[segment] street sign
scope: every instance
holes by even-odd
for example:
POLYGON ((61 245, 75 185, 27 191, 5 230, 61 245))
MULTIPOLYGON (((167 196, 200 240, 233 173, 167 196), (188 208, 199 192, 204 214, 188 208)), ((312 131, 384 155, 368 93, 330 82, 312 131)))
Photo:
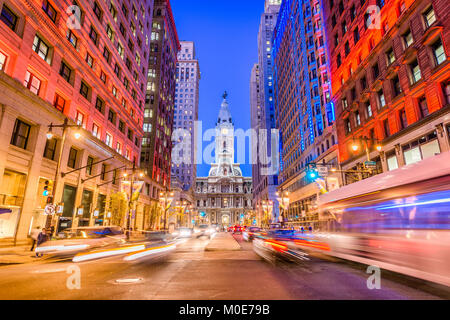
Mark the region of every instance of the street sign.
POLYGON ((48 215, 53 215, 55 213, 55 209, 56 209, 54 204, 47 204, 45 207, 44 212, 48 215))
POLYGON ((326 166, 317 166, 317 170, 319 175, 323 177, 327 176, 328 174, 328 167, 326 166))
POLYGON ((368 168, 376 168, 376 164, 377 165, 375 161, 365 161, 364 164, 365 167, 368 168))

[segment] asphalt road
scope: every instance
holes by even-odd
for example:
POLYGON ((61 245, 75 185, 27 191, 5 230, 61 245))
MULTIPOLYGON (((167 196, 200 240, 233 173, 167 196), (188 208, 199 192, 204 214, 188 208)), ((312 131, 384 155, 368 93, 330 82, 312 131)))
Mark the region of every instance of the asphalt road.
POLYGON ((433 288, 424 290, 416 282, 381 274, 381 289, 368 289, 366 284, 368 275, 362 267, 336 260, 313 257, 307 262, 300 265, 284 263, 273 265, 259 258, 252 250, 252 244, 243 241, 240 235, 234 236, 242 246, 242 251, 204 251, 209 239, 190 239, 164 260, 135 263, 126 263, 116 258, 111 258, 74 264, 66 261, 4 266, 0 268, 0 299, 173 299, 178 300, 215 299, 246 299, 250 300, 307 299, 434 299, 447 298, 440 293, 434 293, 433 288), (80 268, 80 288, 68 288, 67 281, 73 275, 66 272, 75 265, 80 268))

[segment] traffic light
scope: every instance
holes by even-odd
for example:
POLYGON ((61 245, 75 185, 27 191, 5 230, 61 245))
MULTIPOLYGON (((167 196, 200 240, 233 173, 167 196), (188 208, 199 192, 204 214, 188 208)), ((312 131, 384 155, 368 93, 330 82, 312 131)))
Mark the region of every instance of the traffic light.
POLYGON ((44 182, 44 186, 42 194, 44 197, 48 197, 47 199, 47 203, 51 203, 53 199, 53 182, 49 180, 47 180, 44 182))
POLYGON ((306 174, 307 180, 312 182, 316 180, 319 176, 316 165, 314 164, 308 164, 307 171, 306 169, 306 174))

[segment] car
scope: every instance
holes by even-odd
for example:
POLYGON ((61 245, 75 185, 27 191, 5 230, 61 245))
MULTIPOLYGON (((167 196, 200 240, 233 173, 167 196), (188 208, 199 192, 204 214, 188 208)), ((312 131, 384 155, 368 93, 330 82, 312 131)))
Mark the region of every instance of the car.
POLYGON ((234 226, 231 226, 227 227, 227 232, 233 232, 233 230, 234 226))
POLYGON ((233 228, 233 234, 238 234, 242 233, 242 227, 238 225, 235 225, 233 228))
POLYGON ((82 227, 66 229, 59 233, 58 233, 56 238, 44 242, 35 249, 35 252, 39 254, 50 254, 60 256, 72 255, 85 250, 103 247, 125 242, 126 236, 122 228, 117 226, 99 226, 97 227, 82 227))
POLYGON ((197 238, 204 236, 206 236, 209 238, 216 232, 215 228, 210 226, 206 224, 201 224, 203 225, 199 225, 197 229, 196 227, 195 234, 197 238))
POLYGON ((255 235, 258 235, 262 230, 261 228, 253 226, 249 227, 247 227, 243 233, 243 239, 247 241, 251 241, 254 239, 255 235))
POLYGON ((181 227, 177 229, 171 234, 176 238, 191 238, 194 233, 193 228, 181 227))

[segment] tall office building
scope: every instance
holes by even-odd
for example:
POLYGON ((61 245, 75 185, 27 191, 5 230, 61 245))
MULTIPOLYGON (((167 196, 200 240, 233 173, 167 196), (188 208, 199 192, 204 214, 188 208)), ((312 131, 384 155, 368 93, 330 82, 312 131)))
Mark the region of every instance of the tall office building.
MULTIPOLYGON (((337 164, 337 141, 335 132, 333 108, 331 102, 331 93, 329 72, 323 14, 319 0, 284 0, 281 6, 274 33, 273 48, 274 99, 275 103, 276 125, 280 130, 280 146, 281 154, 279 184, 280 197, 289 198, 289 205, 284 207, 282 213, 285 222, 294 226, 316 226, 318 222, 317 201, 320 186, 307 178, 306 169, 309 163, 324 163, 330 165, 337 164)), ((339 182, 337 176, 331 174, 325 178, 324 184, 336 188, 339 182)))
POLYGON ((149 49, 148 45, 151 27, 152 0, 144 2, 133 0, 124 2, 112 1, 95 1, 7 0, 0 3, 0 103, 2 107, 0 118, 0 210, 6 212, 0 224, 0 238, 26 240, 30 228, 38 226, 44 227, 47 219, 43 211, 49 196, 53 196, 52 202, 60 206, 59 228, 80 225, 95 225, 105 223, 108 218, 108 200, 111 194, 119 191, 121 169, 131 167, 133 162, 138 166, 142 128, 149 49), (63 131, 61 127, 65 123, 72 126, 63 131))
POLYGON ((147 174, 159 184, 159 189, 153 191, 157 194, 170 187, 172 137, 176 78, 176 68, 177 56, 180 46, 176 28, 169 0, 155 0, 153 14, 152 31, 151 35, 146 100, 144 112, 144 137, 142 141, 141 162, 141 167, 145 169, 147 174))
POLYGON ((347 172, 345 176, 346 183, 352 183, 372 175, 393 170, 449 150, 450 118, 450 74, 449 53, 450 39, 449 0, 424 0, 378 1, 371 3, 367 1, 333 1, 327 0, 324 7, 326 11, 326 27, 328 34, 331 62, 333 101, 336 108, 336 119, 339 142, 339 159, 344 170, 360 171, 356 174, 347 172), (373 170, 366 166, 366 161, 376 162, 373 170))
MULTIPOLYGON (((267 130, 267 140, 263 143, 252 142, 252 144, 258 149, 254 159, 255 164, 252 169, 259 172, 253 172, 254 208, 258 216, 263 215, 262 201, 271 200, 274 204, 271 210, 271 220, 277 220, 279 215, 278 204, 275 194, 278 181, 278 159, 276 156, 279 150, 273 151, 276 146, 271 144, 271 130, 276 128, 274 106, 273 69, 272 60, 272 38, 277 19, 279 9, 280 9, 281 0, 265 0, 264 12, 261 15, 258 37, 258 87, 256 91, 258 103, 252 108, 256 113, 260 112, 261 118, 252 118, 251 128, 267 130)), ((259 137, 259 130, 257 134, 259 137)))
POLYGON ((178 158, 181 161, 173 161, 172 166, 172 176, 176 176, 181 183, 183 190, 188 190, 192 185, 196 176, 196 156, 197 154, 195 132, 195 123, 198 119, 199 87, 200 73, 199 64, 195 54, 195 47, 193 41, 181 41, 181 49, 178 55, 178 59, 176 75, 177 79, 175 93, 174 131, 179 128, 179 134, 175 133, 174 138, 180 139, 186 147, 184 150, 173 149, 177 154, 172 154, 172 159, 178 158))

